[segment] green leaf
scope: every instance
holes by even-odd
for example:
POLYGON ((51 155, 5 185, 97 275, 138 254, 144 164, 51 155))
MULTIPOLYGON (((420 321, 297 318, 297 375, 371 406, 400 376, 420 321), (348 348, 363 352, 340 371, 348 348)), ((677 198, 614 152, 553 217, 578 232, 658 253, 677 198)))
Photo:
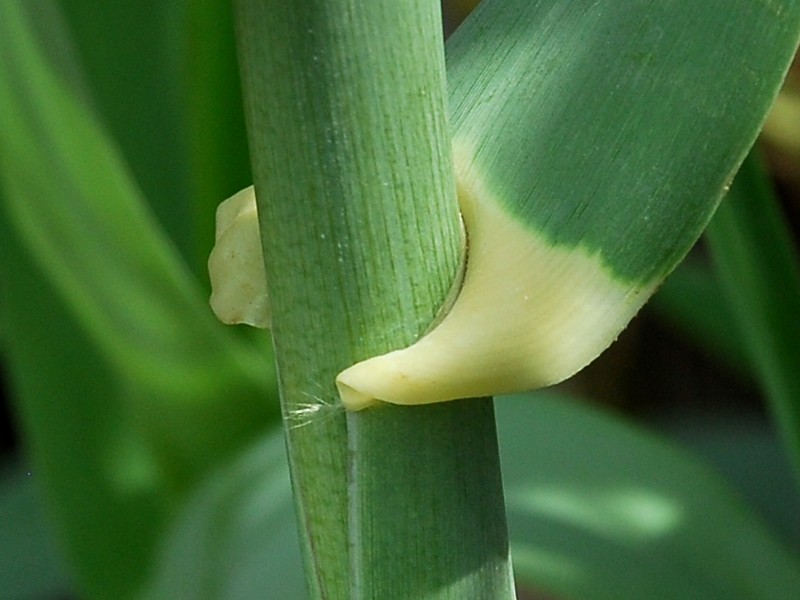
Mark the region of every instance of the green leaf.
POLYGON ((9 598, 45 598, 64 597, 71 587, 62 557, 53 539, 53 532, 44 516, 41 497, 37 492, 33 473, 22 465, 4 465, 0 470, 0 516, 0 538, 3 542, 0 546, 0 587, 9 598))
POLYGON ((176 598, 191 598, 195 600, 250 600, 258 598, 302 599, 307 597, 295 517, 292 502, 284 439, 280 430, 274 430, 226 463, 188 497, 161 543, 157 561, 158 567, 142 598, 149 600, 170 600, 176 598))
POLYGON ((146 208, 121 159, 88 110, 43 59, 26 27, 23 12, 13 3, 4 8, 2 59, 0 63, 0 146, 5 150, 0 157, 0 179, 5 191, 3 208, 10 224, 94 342, 124 376, 135 380, 136 407, 153 435, 200 468, 207 459, 207 447, 191 458, 203 445, 230 443, 226 436, 246 424, 249 417, 265 418, 269 409, 258 394, 269 388, 269 375, 258 358, 215 321, 198 288, 146 208), (241 394, 237 414, 231 416, 227 406, 230 394, 241 394), (186 418, 195 420, 186 428, 186 418))
POLYGON ((605 268, 622 280, 643 282, 663 278, 694 243, 756 136, 777 93, 800 37, 800 4, 792 1, 717 0, 688 4, 682 0, 578 3, 547 0, 488 0, 482 3, 448 42, 448 78, 453 116, 454 143, 465 148, 473 172, 504 207, 556 247, 580 248, 591 255, 598 254, 605 268))
POLYGON ((658 423, 659 432, 706 462, 729 482, 737 494, 755 511, 762 515, 776 537, 797 555, 800 550, 800 513, 796 510, 800 502, 800 493, 796 486, 791 462, 780 437, 766 415, 755 415, 750 411, 737 410, 734 402, 730 409, 704 413, 699 419, 696 411, 690 411, 658 423))
POLYGON ((779 545, 758 519, 715 473, 681 450, 618 419, 554 393, 504 398, 497 406, 515 574, 520 583, 564 597, 591 600, 672 600, 676 598, 711 600, 792 598, 800 587, 800 562, 779 545))
POLYGON ((745 166, 731 189, 728 199, 720 208, 706 233, 724 293, 728 301, 750 358, 769 401, 775 419, 793 463, 798 484, 800 481, 800 344, 800 320, 797 313, 800 302, 800 258, 765 175, 756 158, 752 158, 745 166))
POLYGON ((206 285, 206 261, 213 242, 214 211, 221 200, 251 182, 230 5, 216 1, 154 0, 132 3, 98 3, 88 0, 62 2, 98 112, 123 153, 150 206, 195 275, 206 285))
POLYGON ((196 224, 197 250, 202 260, 204 271, 207 258, 214 241, 214 214, 220 201, 252 183, 247 142, 233 24, 233 14, 230 3, 213 0, 194 0, 186 6, 184 22, 185 41, 183 50, 187 85, 185 119, 188 127, 190 156, 190 188, 196 224))
POLYGON ((672 327, 676 329, 695 346, 701 349, 740 377, 752 380, 752 367, 731 309, 723 294, 716 274, 711 266, 699 260, 687 259, 668 277, 648 305, 647 309, 672 327))
MULTIPOLYGON (((185 0, 140 0, 136 2, 95 2, 91 0, 67 0, 58 3, 69 27, 85 80, 98 115, 124 154, 128 165, 154 214, 194 274, 202 275, 205 261, 197 249, 194 199, 190 193, 189 142, 185 107, 187 99, 186 72, 186 18, 190 3, 185 0)), ((214 86, 214 80, 209 80, 207 85, 214 86)))
POLYGON ((45 506, 67 556, 77 588, 92 598, 131 598, 131 591, 143 582, 155 544, 175 499, 151 444, 145 441, 129 412, 126 385, 58 296, 58 292, 30 255, 3 211, 0 215, 0 273, 3 313, 9 317, 2 355, 12 378, 16 411, 33 472, 45 497, 45 506))
POLYGON ((64 70, 53 67, 64 58, 53 50, 70 46, 56 13, 22 1, 0 4, 0 268, 5 331, 3 341, 34 466, 40 477, 80 584, 93 597, 128 598, 147 574, 156 540, 180 494, 217 463, 261 431, 278 409, 270 400, 273 378, 267 364, 214 320, 197 286, 149 211, 118 152, 97 123, 75 66, 64 70), (38 43, 42 32, 48 33, 47 44, 38 43))

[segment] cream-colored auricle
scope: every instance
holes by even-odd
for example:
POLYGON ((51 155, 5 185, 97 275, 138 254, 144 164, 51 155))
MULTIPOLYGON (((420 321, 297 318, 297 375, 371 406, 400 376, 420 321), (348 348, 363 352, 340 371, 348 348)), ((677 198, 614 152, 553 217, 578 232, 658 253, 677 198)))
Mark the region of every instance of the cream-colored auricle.
POLYGON ((221 203, 216 212, 216 225, 215 244, 208 261, 209 276, 212 289, 210 306, 219 320, 227 324, 245 324, 261 328, 268 328, 270 324, 270 312, 266 278, 264 267, 254 190, 252 186, 239 192, 221 203))
MULTIPOLYGON (((341 372, 335 379, 344 407, 357 411, 380 401, 406 405, 435 403, 457 399, 523 391, 542 387, 565 379, 590 362, 615 339, 649 294, 616 281, 599 259, 577 248, 558 248, 507 212, 464 161, 457 161, 458 198, 470 245, 462 287, 450 310, 433 329, 411 346, 357 363, 341 372)), ((213 290, 212 307, 221 321, 267 326, 266 290, 253 189, 249 187, 221 204, 218 214, 219 238, 210 258, 213 290)))

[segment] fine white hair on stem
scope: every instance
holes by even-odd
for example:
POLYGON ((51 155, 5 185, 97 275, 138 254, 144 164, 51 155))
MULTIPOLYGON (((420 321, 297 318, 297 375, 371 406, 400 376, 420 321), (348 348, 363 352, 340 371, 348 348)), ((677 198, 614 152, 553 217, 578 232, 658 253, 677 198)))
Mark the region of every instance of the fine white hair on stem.
POLYGON ((287 410, 284 418, 289 429, 295 429, 313 424, 324 422, 335 415, 344 412, 344 407, 337 397, 326 399, 323 395, 318 396, 302 390, 301 394, 310 400, 306 402, 297 403, 287 410))

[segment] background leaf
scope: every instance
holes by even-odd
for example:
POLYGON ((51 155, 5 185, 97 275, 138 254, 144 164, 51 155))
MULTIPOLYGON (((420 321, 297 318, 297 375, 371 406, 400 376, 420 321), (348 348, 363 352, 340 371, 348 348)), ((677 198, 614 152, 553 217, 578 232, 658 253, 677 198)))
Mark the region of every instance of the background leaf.
MULTIPOLYGON (((800 583, 800 564, 718 475, 685 451, 609 413, 591 407, 559 392, 541 392, 530 395, 500 397, 496 406, 508 505, 514 568, 518 584, 562 598, 633 600, 680 598, 710 600, 791 598, 800 583)), ((162 549, 161 569, 148 599, 168 598, 170 590, 199 594, 191 597, 237 599, 262 597, 264 590, 280 590, 278 597, 290 600, 305 598, 296 530, 287 515, 292 511, 287 471, 279 438, 275 433, 256 443, 197 492, 185 508, 162 549), (255 556, 268 561, 242 577, 255 556), (201 589, 212 590, 218 595, 204 596, 201 589)))
POLYGON ((779 545, 761 522, 713 472, 684 451, 606 414, 556 394, 539 393, 532 396, 507 397, 498 402, 498 416, 515 572, 519 582, 568 598, 595 599, 756 599, 792 598, 800 584, 800 563, 779 545))
POLYGON ((144 598, 151 600, 182 598, 217 600, 243 600, 261 598, 266 592, 272 597, 289 600, 306 596, 305 579, 303 575, 297 527, 293 508, 284 440, 281 430, 275 429, 217 470, 211 478, 190 495, 161 544, 157 572, 144 598))
POLYGON ((2 524, 2 543, 0 547, 0 586, 6 598, 48 598, 63 597, 70 588, 70 581, 60 552, 53 539, 53 533, 44 515, 41 497, 33 483, 32 473, 21 465, 4 465, 0 470, 0 513, 3 517, 2 524))
POLYGON ((744 167, 731 190, 727 202, 721 206, 707 231, 707 236, 724 294, 728 301, 752 365, 770 403, 774 417, 795 468, 797 481, 800 485, 800 344, 800 320, 796 317, 800 304, 800 259, 788 228, 757 159, 753 157, 744 167))
POLYGON ((228 4, 209 0, 171 0, 130 3, 98 3, 87 0, 60 2, 74 36, 77 52, 100 117, 122 151, 150 206, 196 278, 207 287, 206 260, 213 244, 214 213, 220 201, 251 182, 231 9, 228 4))
MULTIPOLYGON (((99 127, 80 81, 66 81, 52 65, 53 40, 39 46, 27 12, 34 6, 24 3, 4 3, 0 9, 0 181, 2 185, 0 267, 6 329, 3 342, 20 402, 18 409, 36 474, 60 526, 60 534, 76 567, 78 581, 96 597, 129 597, 148 570, 156 540, 181 495, 209 469, 244 444, 277 416, 277 404, 269 402, 274 382, 268 359, 214 320, 198 287, 149 211, 118 152, 99 127)), ((69 44, 56 18, 48 28, 37 22, 37 31, 61 35, 61 46, 69 44)))
POLYGON ((97 115, 124 152, 131 171, 166 233, 194 273, 201 274, 202 264, 196 248, 194 214, 191 196, 189 154, 186 112, 187 84, 184 67, 187 2, 182 0, 98 3, 90 0, 69 0, 58 3, 72 32, 76 52, 97 115))
POLYGON ((701 348, 721 364, 745 378, 752 380, 753 372, 747 352, 731 310, 722 293, 717 275, 708 261, 690 257, 679 265, 665 281, 646 308, 665 322, 676 328, 697 347, 701 348))

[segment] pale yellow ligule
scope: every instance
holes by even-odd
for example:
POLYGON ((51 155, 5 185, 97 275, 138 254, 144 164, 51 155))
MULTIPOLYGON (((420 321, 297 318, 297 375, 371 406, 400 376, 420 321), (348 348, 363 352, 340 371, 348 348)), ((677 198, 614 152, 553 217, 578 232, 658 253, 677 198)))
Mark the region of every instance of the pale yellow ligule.
POLYGON ((451 310, 439 325, 410 347, 365 360, 341 372, 336 381, 344 406, 355 411, 379 401, 405 405, 435 403, 449 400, 531 390, 562 381, 596 358, 618 335, 647 298, 651 289, 632 289, 631 285, 613 280, 598 258, 574 248, 555 248, 507 214, 485 188, 481 181, 456 154, 459 186, 459 200, 468 235, 468 260, 463 287, 451 310))
POLYGON ((216 212, 216 242, 207 263, 212 290, 210 305, 218 320, 228 324, 244 324, 264 328, 270 326, 270 312, 254 190, 252 186, 243 190, 221 203, 216 212))

